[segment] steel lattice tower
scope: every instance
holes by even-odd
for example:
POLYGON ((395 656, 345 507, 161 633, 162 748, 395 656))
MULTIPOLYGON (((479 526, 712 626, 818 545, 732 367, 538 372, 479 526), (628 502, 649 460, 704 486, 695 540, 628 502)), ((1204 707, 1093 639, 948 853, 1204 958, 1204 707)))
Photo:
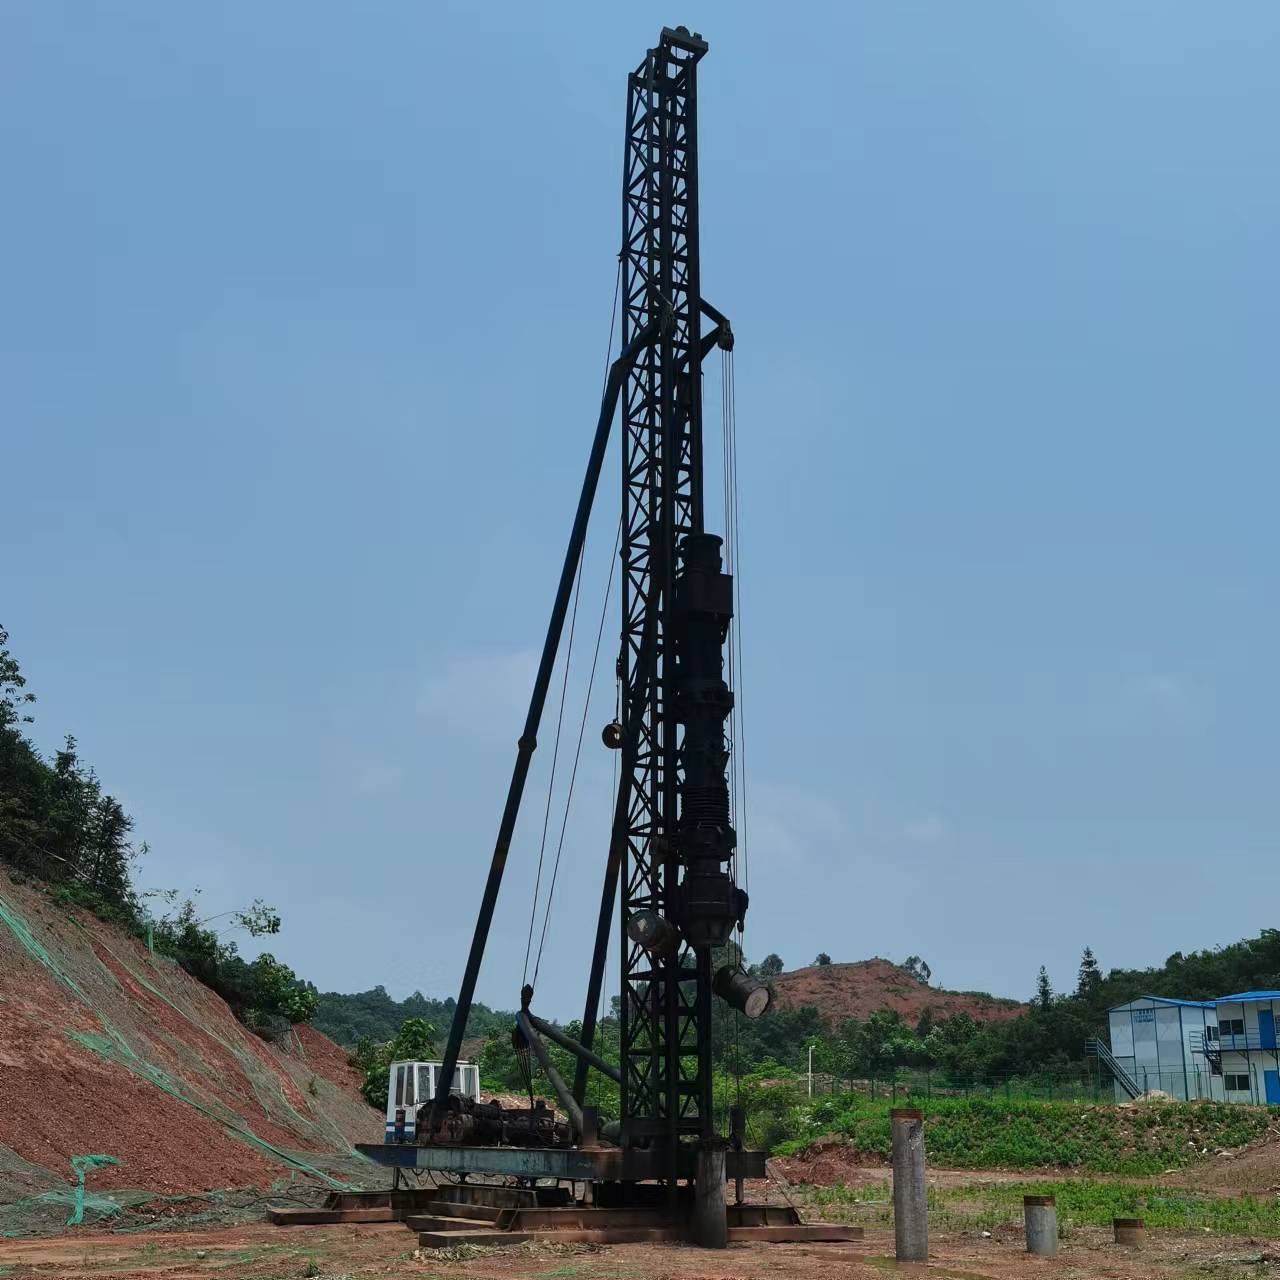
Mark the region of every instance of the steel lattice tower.
POLYGON ((623 342, 657 321, 662 335, 636 360, 627 379, 623 410, 622 677, 629 694, 643 699, 645 708, 631 762, 630 801, 621 879, 622 955, 621 1014, 623 1141, 701 1132, 710 1121, 709 1013, 697 990, 710 991, 709 952, 703 957, 702 983, 689 947, 657 958, 627 938, 625 927, 635 912, 650 909, 671 919, 678 871, 667 839, 677 818, 678 726, 670 712, 674 703, 673 606, 676 551, 682 537, 703 527, 699 328, 700 306, 697 183, 697 65, 707 46, 699 40, 667 31, 629 79, 623 195, 623 342))

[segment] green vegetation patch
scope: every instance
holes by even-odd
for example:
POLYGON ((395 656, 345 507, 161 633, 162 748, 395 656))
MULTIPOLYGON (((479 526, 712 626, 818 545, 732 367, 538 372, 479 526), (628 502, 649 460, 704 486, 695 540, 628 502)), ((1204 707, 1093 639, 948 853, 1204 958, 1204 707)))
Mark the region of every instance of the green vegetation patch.
MULTIPOLYGON (((940 1167, 1026 1169, 1057 1167, 1139 1176, 1187 1166, 1258 1139, 1267 1131, 1267 1108, 1207 1103, 1158 1103, 1132 1107, 977 1098, 967 1099, 912 1100, 925 1112, 925 1139, 931 1161, 940 1167)), ((814 1108, 810 1123, 826 1121, 828 1131, 846 1137, 853 1150, 864 1156, 887 1158, 891 1150, 889 1102, 848 1095, 844 1099, 825 1101, 814 1108)), ((802 1155, 809 1143, 801 1140, 779 1144, 775 1154, 802 1155)))
MULTIPOLYGON (((1060 1234, 1068 1236, 1078 1227, 1109 1227, 1116 1217, 1141 1217, 1151 1229, 1206 1232, 1230 1235, 1280 1238, 1280 1199, 1218 1196, 1146 1182, 1078 1180, 977 1183, 963 1186, 930 1189, 928 1194, 931 1222, 945 1229, 979 1231, 1022 1226, 1024 1195, 1052 1195, 1056 1198, 1060 1234)), ((826 1218, 880 1226, 893 1219, 886 1189, 836 1187, 796 1187, 792 1193, 826 1218)))

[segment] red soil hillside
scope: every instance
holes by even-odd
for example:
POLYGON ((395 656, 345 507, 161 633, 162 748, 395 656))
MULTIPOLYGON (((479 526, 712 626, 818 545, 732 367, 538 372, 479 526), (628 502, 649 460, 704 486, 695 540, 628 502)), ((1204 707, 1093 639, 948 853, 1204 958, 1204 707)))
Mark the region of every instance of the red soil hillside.
POLYGON ((879 958, 857 962, 813 966, 782 974, 771 981, 778 1008, 815 1007, 833 1026, 849 1016, 863 1020, 881 1008, 896 1011, 913 1026, 928 1008, 937 1020, 964 1013, 981 1022, 1014 1018, 1027 1008, 1017 1001, 967 993, 954 992, 928 986, 904 968, 879 958))
POLYGON ((94 1194, 95 1220, 137 1224, 139 1214, 181 1212, 165 1198, 201 1196, 207 1208, 231 1193, 288 1195, 364 1181, 377 1172, 352 1150, 354 1142, 379 1140, 382 1118, 360 1098, 346 1052, 308 1025, 271 1044, 245 1029, 219 997, 168 960, 88 914, 55 904, 41 889, 0 875, 0 1227, 23 1234, 53 1229, 67 1218, 72 1155, 108 1155, 118 1162, 92 1171, 86 1184, 94 1194))

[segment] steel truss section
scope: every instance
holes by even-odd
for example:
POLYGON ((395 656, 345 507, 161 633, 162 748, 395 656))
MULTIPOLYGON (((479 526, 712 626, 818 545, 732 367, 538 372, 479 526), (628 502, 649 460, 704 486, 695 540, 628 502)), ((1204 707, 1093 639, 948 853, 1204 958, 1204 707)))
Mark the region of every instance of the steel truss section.
POLYGON ((620 671, 628 696, 644 699, 634 747, 624 753, 623 769, 629 771, 629 797, 621 872, 621 1115, 623 1145, 652 1138, 669 1145, 672 1164, 680 1135, 711 1133, 709 952, 699 960, 688 946, 656 958, 627 938, 626 925, 635 912, 650 909, 671 918, 679 871, 668 837, 676 827, 680 763, 675 715, 674 582, 680 538, 703 529, 700 370, 700 301, 697 178, 697 65, 707 45, 686 33, 664 30, 659 43, 629 78, 623 200, 623 339, 659 323, 661 336, 636 359, 625 384, 623 418, 622 634, 620 671))

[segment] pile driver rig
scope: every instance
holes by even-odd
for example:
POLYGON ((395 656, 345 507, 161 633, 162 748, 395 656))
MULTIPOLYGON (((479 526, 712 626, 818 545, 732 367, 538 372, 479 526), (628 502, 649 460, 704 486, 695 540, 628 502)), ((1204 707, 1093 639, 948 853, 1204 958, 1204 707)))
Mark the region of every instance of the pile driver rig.
MULTIPOLYGON (((742 1204, 742 1179, 764 1176, 764 1153, 744 1149, 741 1111, 733 1109, 728 1136, 716 1133, 712 1084, 713 999, 756 1017, 768 1002, 768 991, 735 963, 713 972, 713 955, 743 923, 748 896, 736 883, 726 727, 735 697, 725 680, 724 652, 734 610, 734 583, 722 564, 722 539, 704 527, 702 365, 711 352, 734 347, 729 320, 701 296, 696 71, 708 48, 700 34, 667 27, 628 80, 621 255, 621 351, 610 367, 584 478, 434 1098, 416 1113, 412 1140, 359 1147, 384 1165, 451 1175, 503 1175, 522 1192, 526 1227, 560 1211, 597 1239, 662 1227, 716 1245, 733 1231, 772 1232, 775 1238, 833 1238, 829 1229, 801 1227, 793 1212, 742 1204), (532 987, 524 987, 515 1035, 543 1067, 566 1121, 540 1103, 521 1110, 467 1097, 451 1088, 583 550, 587 527, 619 403, 622 438, 620 712, 603 736, 621 760, 580 1041, 531 1011, 532 987), (620 1061, 613 1065, 593 1050, 608 947, 616 929, 621 936, 620 1061), (584 1100, 590 1071, 604 1072, 619 1085, 620 1116, 605 1127, 584 1100), (577 1058, 572 1085, 556 1069, 545 1042, 551 1040, 577 1058), (725 1179, 737 1183, 737 1204, 726 1207, 725 1179), (589 1184, 581 1204, 563 1187, 589 1184)), ((487 1203, 497 1194, 492 1185, 467 1184, 487 1203)))

